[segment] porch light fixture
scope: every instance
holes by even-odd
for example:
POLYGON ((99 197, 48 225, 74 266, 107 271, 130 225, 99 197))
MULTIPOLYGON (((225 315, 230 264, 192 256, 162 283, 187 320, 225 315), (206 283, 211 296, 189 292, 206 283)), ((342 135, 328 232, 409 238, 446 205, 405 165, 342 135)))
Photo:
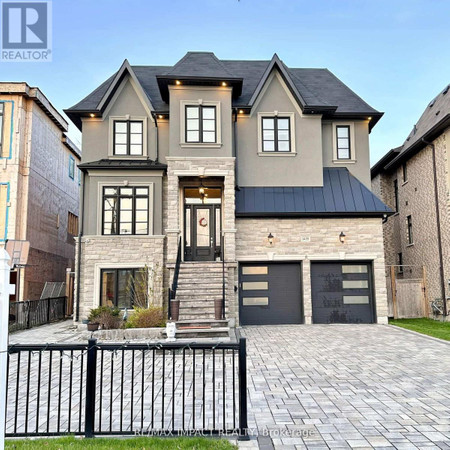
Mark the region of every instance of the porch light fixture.
POLYGON ((203 185, 203 181, 201 178, 201 184, 198 189, 199 193, 199 194, 201 198, 202 203, 204 203, 204 198, 208 196, 207 195, 205 192, 205 187, 203 185))
POLYGON ((227 83, 226 82, 222 82, 222 86, 226 87, 227 85, 227 83))
POLYGON ((245 112, 243 110, 239 110, 239 114, 243 114, 245 112))
POLYGON ((159 119, 163 119, 163 115, 159 115, 159 117, 158 115, 159 119))
POLYGON ((339 239, 342 244, 346 243, 345 242, 346 235, 345 234, 342 230, 339 236, 339 239))
POLYGON ((180 85, 181 83, 181 81, 177 80, 176 81, 176 85, 180 85))
POLYGON ((93 118, 95 117, 95 114, 94 113, 90 113, 90 117, 93 118))
POLYGON ((271 232, 270 232, 268 236, 267 237, 269 245, 273 245, 273 241, 274 237, 271 232))

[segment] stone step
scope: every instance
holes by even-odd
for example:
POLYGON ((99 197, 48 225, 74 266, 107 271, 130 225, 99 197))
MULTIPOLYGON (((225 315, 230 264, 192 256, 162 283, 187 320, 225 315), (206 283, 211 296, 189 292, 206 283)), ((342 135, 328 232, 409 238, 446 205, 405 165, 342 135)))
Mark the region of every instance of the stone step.
POLYGON ((201 287, 194 287, 194 288, 182 285, 179 285, 176 292, 177 298, 179 295, 184 296, 188 295, 197 296, 208 294, 222 294, 222 285, 214 286, 210 286, 206 285, 201 287))
MULTIPOLYGON (((194 330, 196 329, 186 330, 176 330, 175 338, 179 339, 210 338, 225 337, 229 337, 229 327, 218 327, 216 328, 204 329, 200 329, 194 330)), ((166 336, 165 331, 164 331, 162 336, 166 336)))
POLYGON ((197 319, 185 320, 180 320, 176 322, 177 329, 181 329, 198 328, 196 329, 203 328, 207 329, 210 328, 221 328, 228 327, 228 320, 203 319, 195 318, 197 319))

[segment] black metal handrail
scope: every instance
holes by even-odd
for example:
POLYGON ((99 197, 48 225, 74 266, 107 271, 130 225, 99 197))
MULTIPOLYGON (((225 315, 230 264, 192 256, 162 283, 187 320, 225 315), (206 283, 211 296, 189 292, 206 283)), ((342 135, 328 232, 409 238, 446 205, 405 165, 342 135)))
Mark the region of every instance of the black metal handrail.
POLYGON ((126 435, 164 431, 168 435, 191 435, 195 431, 204 434, 238 434, 240 439, 248 439, 246 339, 241 337, 237 341, 216 343, 182 343, 174 342, 148 343, 99 343, 94 339, 78 344, 18 344, 9 346, 8 351, 6 422, 6 436, 55 436, 69 433, 89 437, 97 435, 126 435))
POLYGON ((174 271, 172 283, 171 288, 169 288, 168 299, 168 319, 170 320, 172 319, 171 310, 171 300, 175 300, 178 283, 179 274, 181 262, 181 238, 180 236, 178 243, 177 256, 174 271))

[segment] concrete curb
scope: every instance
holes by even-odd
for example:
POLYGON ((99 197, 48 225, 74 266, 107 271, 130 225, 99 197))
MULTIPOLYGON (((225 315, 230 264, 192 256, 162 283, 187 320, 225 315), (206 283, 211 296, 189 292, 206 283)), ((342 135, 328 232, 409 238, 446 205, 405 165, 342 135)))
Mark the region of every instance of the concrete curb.
POLYGON ((450 345, 450 341, 448 341, 438 338, 431 336, 412 330, 411 330, 395 325, 387 324, 389 325, 382 325, 385 327, 390 327, 388 328, 397 330, 416 335, 423 338, 444 344, 449 345, 450 345))

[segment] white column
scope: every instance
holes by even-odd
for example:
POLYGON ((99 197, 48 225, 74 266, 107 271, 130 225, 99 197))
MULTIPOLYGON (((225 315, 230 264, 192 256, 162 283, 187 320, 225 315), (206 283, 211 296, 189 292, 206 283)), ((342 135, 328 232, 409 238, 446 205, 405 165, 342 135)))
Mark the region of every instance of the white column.
POLYGON ((10 274, 10 268, 9 263, 10 257, 4 248, 0 248, 0 450, 4 450, 5 432, 5 406, 6 402, 7 364, 8 333, 9 311, 9 296, 12 292, 13 286, 9 284, 10 274))

